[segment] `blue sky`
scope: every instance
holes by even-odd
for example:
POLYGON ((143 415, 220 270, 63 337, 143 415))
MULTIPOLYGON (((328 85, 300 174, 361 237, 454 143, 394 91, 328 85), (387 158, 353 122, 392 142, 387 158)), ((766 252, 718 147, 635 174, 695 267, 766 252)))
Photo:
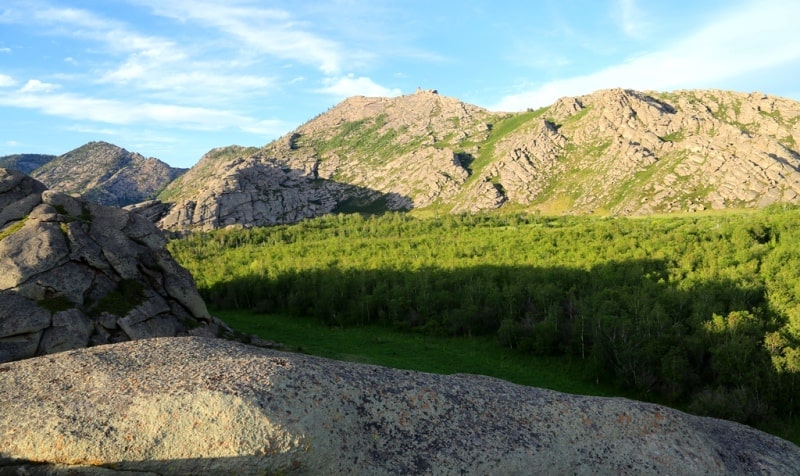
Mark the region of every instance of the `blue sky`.
POLYGON ((262 146, 352 95, 389 96, 412 93, 419 87, 494 110, 513 111, 544 106, 563 96, 575 96, 610 87, 658 90, 709 88, 758 91, 800 100, 800 0, 693 0, 689 1, 633 0, 395 0, 1 0, 0 5, 0 155, 26 152, 61 154, 92 140, 104 140, 181 167, 189 167, 211 148, 233 144, 262 146))

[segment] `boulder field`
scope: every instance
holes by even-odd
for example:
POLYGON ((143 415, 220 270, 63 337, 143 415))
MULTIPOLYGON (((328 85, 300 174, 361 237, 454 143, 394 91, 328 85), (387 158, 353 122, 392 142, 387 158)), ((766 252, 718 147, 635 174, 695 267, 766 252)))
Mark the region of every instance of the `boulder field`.
POLYGON ((436 375, 332 360, 264 349, 221 339, 193 337, 147 339, 104 345, 0 364, 0 474, 357 474, 505 474, 799 474, 800 448, 784 440, 732 422, 693 416, 666 407, 623 399, 571 395, 473 375, 436 375))

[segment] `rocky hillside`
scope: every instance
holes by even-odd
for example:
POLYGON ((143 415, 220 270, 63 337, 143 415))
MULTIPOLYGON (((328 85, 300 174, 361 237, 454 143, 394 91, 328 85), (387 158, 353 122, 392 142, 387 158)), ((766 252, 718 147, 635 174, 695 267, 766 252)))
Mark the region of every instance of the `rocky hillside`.
POLYGON ((194 338, 150 339, 66 352, 57 359, 37 358, 0 365, 0 449, 0 471, 4 474, 177 474, 314 474, 337 475, 446 474, 682 474, 779 475, 796 474, 800 463, 800 448, 788 442, 737 423, 693 416, 666 407, 619 398, 585 397, 512 384, 502 380, 472 375, 435 375, 264 350, 225 340, 194 338))
POLYGON ((58 157, 54 155, 38 154, 16 154, 7 156, 0 157, 0 168, 11 169, 20 171, 24 173, 29 174, 58 157))
POLYGON ((166 241, 159 229, 141 216, 113 207, 108 207, 49 190, 41 183, 17 171, 0 169, 0 362, 19 359, 93 345, 158 336, 193 335, 216 335, 230 332, 227 326, 210 316, 190 274, 175 262, 165 247, 166 241))
POLYGON ((54 190, 70 194, 80 195, 90 200, 104 205, 123 206, 151 199, 169 183, 186 171, 174 168, 155 158, 147 158, 114 145, 103 142, 91 142, 64 154, 29 172, 35 178, 54 190))
POLYGON ((168 229, 210 229, 234 224, 259 225, 290 222, 331 212, 427 209, 438 212, 465 212, 509 207, 559 214, 635 215, 736 207, 760 207, 777 202, 797 203, 800 192, 800 102, 764 95, 709 90, 660 93, 613 89, 558 101, 548 108, 520 113, 494 113, 427 90, 395 98, 351 97, 278 140, 259 149, 232 147, 212 151, 189 173, 169 185, 159 198, 166 203, 160 225, 168 229))

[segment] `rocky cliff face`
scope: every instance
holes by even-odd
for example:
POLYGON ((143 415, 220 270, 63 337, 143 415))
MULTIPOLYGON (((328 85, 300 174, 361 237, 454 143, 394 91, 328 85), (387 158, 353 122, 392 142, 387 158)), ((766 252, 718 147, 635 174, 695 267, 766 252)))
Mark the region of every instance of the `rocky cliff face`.
POLYGON ((458 155, 450 148, 437 146, 444 140, 465 139, 474 135, 485 139, 491 114, 483 109, 426 91, 398 99, 353 97, 345 101, 284 137, 260 149, 233 147, 211 151, 188 173, 168 186, 158 198, 170 204, 170 210, 159 224, 166 229, 210 229, 233 225, 265 225, 293 222, 329 213, 344 212, 375 212, 428 206, 440 199, 447 199, 455 195, 469 174, 458 155))
POLYGON ((625 90, 608 90, 577 98, 563 98, 522 129, 505 137, 496 144, 494 156, 500 158, 483 172, 483 180, 494 181, 507 191, 510 201, 548 212, 629 215, 741 207, 754 208, 778 202, 797 203, 800 190, 800 103, 756 93, 747 94, 719 91, 682 91, 671 93, 647 93, 625 90), (537 176, 548 177, 541 182, 529 181, 528 187, 520 177, 537 176))
POLYGON ((170 182, 186 171, 182 169, 176 169, 155 158, 147 158, 114 145, 103 142, 91 142, 52 160, 30 172, 31 176, 54 190, 70 194, 80 195, 87 199, 104 205, 117 206, 125 206, 153 198, 170 182))
POLYGON ((189 173, 169 186, 160 197, 167 205, 160 226, 169 229, 206 229, 233 225, 260 225, 289 222, 336 211, 371 211, 427 208, 439 212, 469 212, 507 207, 551 213, 630 215, 738 207, 760 207, 777 202, 797 203, 800 192, 800 103, 771 96, 720 91, 642 92, 616 89, 560 100, 548 108, 514 114, 494 113, 427 90, 396 98, 350 98, 262 149, 232 147, 211 152, 189 173))
POLYGON ((407 200, 399 196, 320 177, 313 168, 298 168, 306 165, 267 156, 258 149, 233 146, 211 151, 189 172, 172 183, 161 195, 162 200, 176 200, 167 207, 159 203, 152 203, 139 207, 140 213, 160 218, 159 226, 171 230, 178 229, 207 230, 233 225, 268 225, 294 222, 334 212, 371 209, 377 210, 408 208, 407 200))
POLYGON ((210 316, 189 273, 175 262, 165 248, 166 242, 159 229, 140 215, 79 199, 47 189, 44 185, 19 172, 0 169, 0 362, 20 359, 93 345, 158 336, 191 335, 215 335, 229 332, 228 327, 210 316))
POLYGON ((742 474, 796 474, 800 464, 800 447, 736 423, 688 415, 665 407, 618 398, 585 397, 511 384, 497 379, 471 375, 435 375, 263 350, 224 340, 191 338, 150 339, 66 352, 57 359, 42 357, 0 365, 0 472, 23 474, 324 474, 328 475, 441 474, 742 474))

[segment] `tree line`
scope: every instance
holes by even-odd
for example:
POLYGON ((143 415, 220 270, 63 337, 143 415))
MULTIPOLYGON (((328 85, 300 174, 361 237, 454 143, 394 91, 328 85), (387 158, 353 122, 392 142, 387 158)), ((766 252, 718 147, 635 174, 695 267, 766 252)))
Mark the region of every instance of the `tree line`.
POLYGON ((758 211, 637 218, 548 217, 524 213, 498 213, 447 215, 423 219, 396 212, 378 216, 334 215, 290 225, 194 234, 169 243, 174 257, 191 271, 211 308, 233 308, 316 317, 336 327, 378 324, 408 331, 442 335, 494 335, 499 344, 530 354, 567 356, 583 359, 598 379, 610 379, 645 397, 684 406, 692 411, 756 425, 774 418, 794 415, 800 403, 795 396, 800 385, 800 208, 775 206, 758 211))

